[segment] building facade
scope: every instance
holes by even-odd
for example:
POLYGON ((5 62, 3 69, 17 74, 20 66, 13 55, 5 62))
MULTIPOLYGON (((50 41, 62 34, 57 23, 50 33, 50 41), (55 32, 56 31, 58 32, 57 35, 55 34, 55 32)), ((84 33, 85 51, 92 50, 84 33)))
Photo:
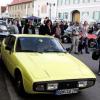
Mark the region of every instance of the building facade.
POLYGON ((99 21, 100 19, 100 0, 35 0, 34 3, 34 14, 37 16, 43 17, 42 18, 47 16, 49 17, 51 16, 51 19, 56 19, 56 18, 65 20, 70 21, 75 21, 73 22, 77 21, 79 22, 81 21, 88 20, 89 22, 94 21, 99 21), (48 7, 47 2, 52 3, 50 4, 55 3, 55 6, 52 5, 51 7, 49 5, 48 7), (50 7, 51 9, 50 11, 50 7), (50 14, 51 11, 51 15, 50 14))
POLYGON ((61 19, 65 19, 69 21, 74 21, 72 22, 78 21, 78 22, 87 20, 88 22, 95 21, 100 21, 100 0, 57 0, 57 17, 61 19))
POLYGON ((34 15, 33 14, 33 10, 34 6, 33 5, 33 0, 13 0, 11 4, 8 5, 8 8, 9 16, 15 18, 24 18, 30 16, 34 15))
POLYGON ((34 3, 34 15, 42 18, 49 17, 52 19, 55 19, 56 17, 57 12, 56 14, 57 8, 57 0, 35 0, 34 3))

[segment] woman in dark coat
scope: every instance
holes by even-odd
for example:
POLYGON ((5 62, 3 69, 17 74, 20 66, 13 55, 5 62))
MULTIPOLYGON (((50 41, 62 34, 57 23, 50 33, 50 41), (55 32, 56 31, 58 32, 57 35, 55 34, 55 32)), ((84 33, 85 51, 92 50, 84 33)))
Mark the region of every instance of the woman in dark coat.
POLYGON ((32 26, 32 21, 29 21, 29 22, 26 20, 23 32, 23 34, 35 34, 35 29, 33 25, 32 26))
POLYGON ((52 23, 51 20, 47 20, 45 25, 44 30, 45 34, 50 35, 50 36, 54 35, 52 27, 52 23))

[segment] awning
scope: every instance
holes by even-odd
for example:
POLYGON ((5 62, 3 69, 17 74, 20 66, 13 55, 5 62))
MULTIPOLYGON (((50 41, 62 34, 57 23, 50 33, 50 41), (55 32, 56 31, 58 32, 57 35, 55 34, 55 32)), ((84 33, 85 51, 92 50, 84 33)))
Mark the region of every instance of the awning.
POLYGON ((31 16, 27 17, 27 19, 32 20, 37 20, 41 19, 41 18, 34 16, 31 16))

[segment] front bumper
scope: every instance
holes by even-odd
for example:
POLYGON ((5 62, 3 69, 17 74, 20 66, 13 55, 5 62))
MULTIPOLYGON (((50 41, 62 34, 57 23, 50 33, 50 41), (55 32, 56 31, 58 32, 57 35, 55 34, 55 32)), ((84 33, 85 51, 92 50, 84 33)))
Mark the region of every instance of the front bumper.
POLYGON ((50 94, 54 94, 55 92, 55 91, 59 90, 72 89, 76 89, 80 90, 86 88, 88 88, 94 85, 96 80, 97 79, 92 78, 94 79, 84 79, 70 80, 66 80, 54 81, 40 82, 35 82, 33 85, 33 91, 38 93, 42 93, 45 94, 43 93, 50 94), (52 85, 52 83, 56 84, 54 83, 58 83, 58 88, 53 90, 49 90, 47 89, 47 85, 51 83, 52 85), (79 87, 79 82, 81 81, 87 81, 87 85, 84 87, 79 87), (39 90, 39 88, 37 89, 38 86, 42 86, 40 85, 44 86, 44 88, 39 90))

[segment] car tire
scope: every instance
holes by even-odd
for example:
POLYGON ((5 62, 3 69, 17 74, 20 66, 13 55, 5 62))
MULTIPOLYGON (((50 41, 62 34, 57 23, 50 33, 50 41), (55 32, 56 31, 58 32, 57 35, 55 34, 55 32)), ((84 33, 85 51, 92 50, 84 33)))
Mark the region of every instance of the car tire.
POLYGON ((23 81, 21 73, 19 70, 16 70, 15 73, 15 81, 16 89, 18 93, 20 96, 24 96, 25 95, 25 91, 23 85, 23 81))
POLYGON ((96 46, 96 41, 93 39, 92 39, 88 41, 88 46, 91 48, 95 48, 96 46))

